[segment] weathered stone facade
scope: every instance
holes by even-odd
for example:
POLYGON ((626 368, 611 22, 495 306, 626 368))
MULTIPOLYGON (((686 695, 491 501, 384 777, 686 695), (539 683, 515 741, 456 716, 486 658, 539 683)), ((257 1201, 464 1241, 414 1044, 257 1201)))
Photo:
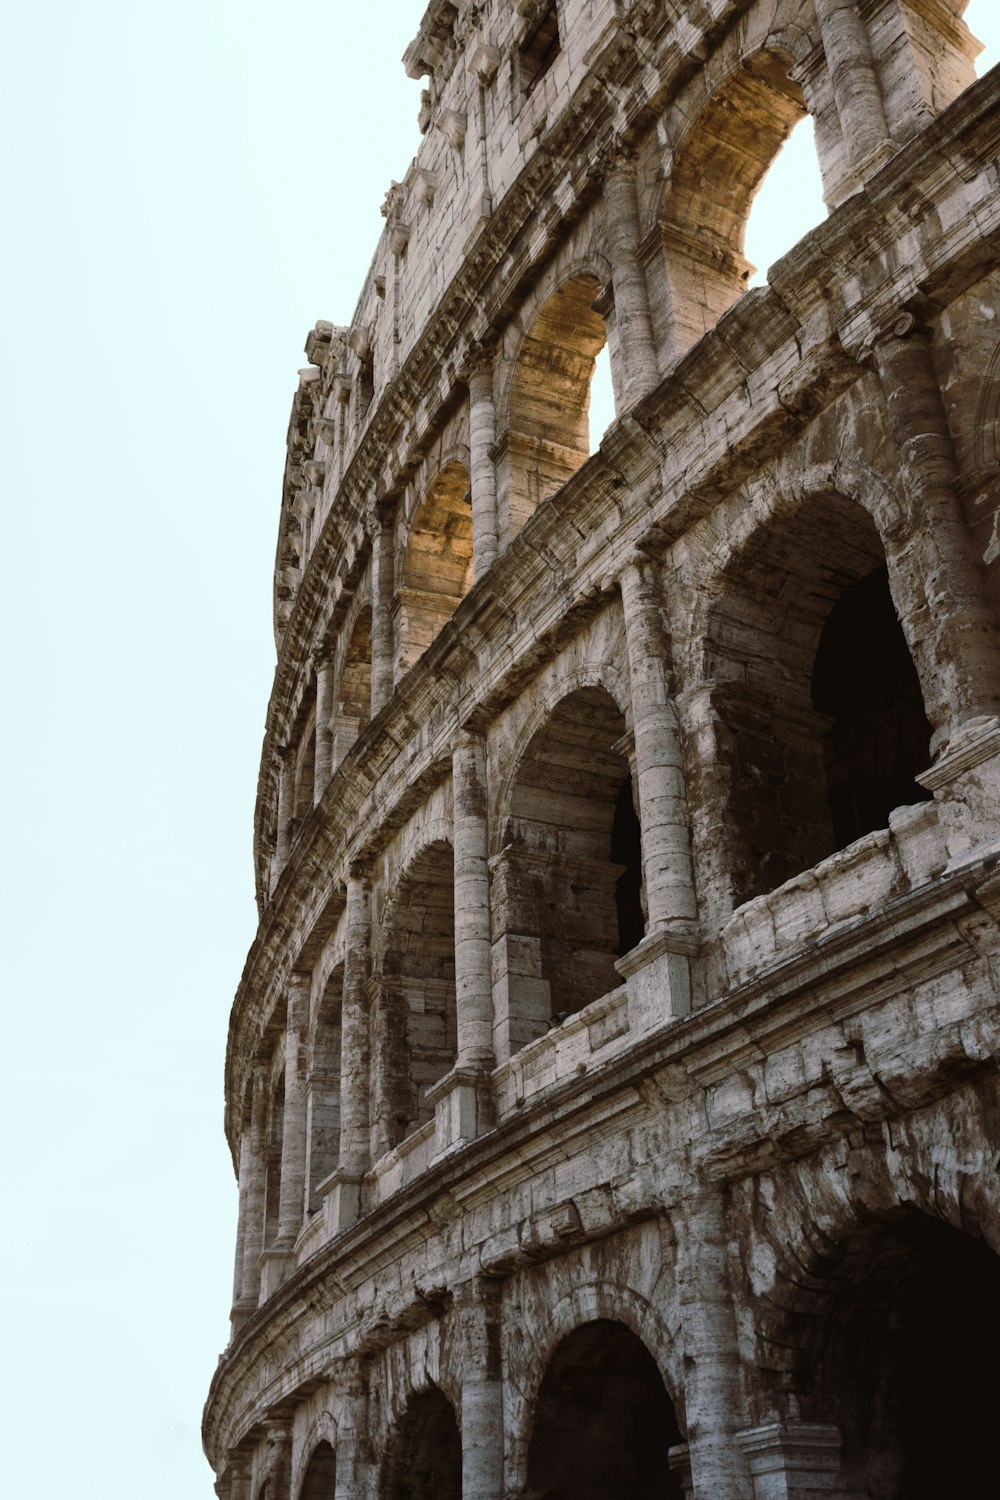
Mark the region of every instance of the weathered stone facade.
POLYGON ((421 152, 385 200, 386 227, 350 327, 315 326, 293 408, 275 580, 278 662, 263 748, 255 840, 260 926, 233 1009, 226 1069, 227 1129, 241 1185, 232 1340, 213 1381, 203 1431, 222 1500, 497 1500, 508 1497, 897 1500, 993 1492, 1000 1276, 999 1004, 1000 924, 1000 326, 1000 76, 976 81, 959 0, 432 0, 404 62, 424 78, 421 152), (748 292, 742 237, 753 193, 791 126, 811 114, 830 216, 748 292), (618 417, 592 454, 586 417, 594 359, 608 344, 618 417))

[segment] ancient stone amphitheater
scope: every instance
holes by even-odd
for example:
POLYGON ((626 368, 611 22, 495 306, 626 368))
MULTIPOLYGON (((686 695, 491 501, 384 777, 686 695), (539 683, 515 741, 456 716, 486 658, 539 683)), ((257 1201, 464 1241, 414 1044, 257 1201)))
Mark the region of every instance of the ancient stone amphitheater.
POLYGON ((278 658, 262 756, 254 842, 260 925, 232 1011, 226 1071, 227 1131, 241 1186, 232 1337, 211 1386, 203 1432, 223 1500, 588 1500, 984 1497, 995 1494, 1000 1332, 1000 719, 1000 323, 1000 76, 977 81, 959 0, 432 0, 403 61, 425 86, 419 154, 384 200, 385 227, 350 326, 315 325, 293 405, 275 577, 278 658), (749 291, 742 239, 752 198, 782 141, 809 114, 830 215, 749 291), (617 416, 598 444, 588 434, 589 383, 607 345, 617 416))

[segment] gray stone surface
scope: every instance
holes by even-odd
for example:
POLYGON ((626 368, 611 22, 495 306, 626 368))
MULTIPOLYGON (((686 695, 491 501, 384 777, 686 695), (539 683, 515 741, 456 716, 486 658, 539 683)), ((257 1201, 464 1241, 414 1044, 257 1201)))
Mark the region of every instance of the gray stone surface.
POLYGON ((432 0, 404 61, 425 82, 420 153, 384 201, 385 229, 349 327, 316 323, 292 411, 275 577, 276 676, 265 732, 254 838, 260 925, 233 1007, 226 1065, 226 1126, 241 1187, 231 1341, 210 1387, 203 1432, 222 1500, 498 1500, 502 1497, 899 1500, 989 1492, 997 1389, 1000 878, 1000 332, 1000 77, 975 82, 958 0, 699 0, 677 5, 637 0, 432 0), (790 127, 811 114, 830 217, 746 292, 742 236, 753 193, 790 127), (618 419, 591 453, 586 416, 595 353, 608 344, 618 419))

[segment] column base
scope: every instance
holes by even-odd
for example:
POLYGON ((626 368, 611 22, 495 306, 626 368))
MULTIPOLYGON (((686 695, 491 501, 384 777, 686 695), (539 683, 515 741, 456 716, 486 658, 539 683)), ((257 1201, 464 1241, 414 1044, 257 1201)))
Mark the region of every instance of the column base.
POLYGON ((692 1465, 689 1447, 685 1442, 669 1449, 667 1455, 668 1466, 672 1473, 676 1475, 682 1489, 684 1500, 693 1500, 694 1494, 692 1474, 692 1465))
POLYGON ((352 1172, 342 1168, 338 1168, 315 1189, 323 1204, 325 1238, 332 1238, 344 1232, 356 1223, 360 1215, 361 1186, 364 1174, 352 1172))
POLYGON ((689 1014, 692 1009, 697 983, 695 964, 700 946, 697 936, 688 930, 658 929, 646 935, 636 947, 615 962, 615 968, 626 979, 630 1031, 633 1036, 642 1035, 689 1014))
POLYGON ((984 716, 969 721, 960 727, 943 752, 929 769, 916 777, 917 781, 932 793, 939 808, 950 854, 953 860, 960 860, 972 850, 995 843, 1000 833, 1000 720, 984 716))
POLYGON ((261 1288, 260 1295, 261 1302, 266 1301, 281 1285, 295 1268, 296 1262, 294 1248, 276 1244, 263 1251, 259 1258, 261 1288))
POLYGON ((426 1091, 426 1101, 435 1107, 435 1137, 434 1156, 438 1157, 481 1134, 494 1123, 493 1101, 488 1075, 483 1069, 468 1067, 455 1067, 426 1091))
POLYGON ((829 1500, 861 1500, 861 1496, 845 1487, 841 1466, 841 1435, 835 1424, 796 1422, 774 1422, 737 1433, 734 1439, 746 1456, 753 1482, 754 1500, 802 1500, 822 1494, 829 1500))

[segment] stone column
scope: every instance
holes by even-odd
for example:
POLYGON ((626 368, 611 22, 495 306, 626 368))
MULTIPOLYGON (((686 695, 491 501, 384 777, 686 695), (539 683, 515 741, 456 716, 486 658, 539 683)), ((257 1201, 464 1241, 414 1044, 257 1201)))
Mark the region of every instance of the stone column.
POLYGON ((463 1500, 500 1500, 504 1494, 503 1473, 504 1444, 500 1342, 500 1283, 486 1278, 477 1278, 455 1289, 455 1315, 459 1324, 462 1355, 461 1389, 462 1479, 461 1491, 463 1500))
POLYGON ((496 438, 495 423, 493 350, 475 344, 467 354, 463 372, 469 389, 470 469, 473 538, 473 576, 477 581, 494 564, 499 552, 499 531, 495 461, 493 451, 496 438))
POLYGON ((631 696, 643 862, 649 931, 696 921, 697 913, 681 747, 676 715, 671 701, 667 644, 664 638, 657 571, 653 562, 637 557, 626 566, 620 579, 624 615, 631 696))
POLYGON ((636 251, 641 238, 636 188, 635 163, 629 154, 619 154, 613 160, 604 182, 604 194, 607 252, 611 265, 618 339, 624 377, 623 405, 633 402, 652 389, 659 379, 657 354, 645 276, 636 251))
POLYGON ((275 1249, 290 1254, 304 1222, 304 1193, 306 1101, 306 1035, 308 1028, 310 976, 293 974, 288 991, 285 1042, 284 1100, 278 1228, 275 1249))
POLYGON ((854 0, 814 0, 826 60, 842 132, 852 164, 857 172, 876 166, 894 150, 887 124, 879 81, 875 67, 867 27, 854 0))
POLYGON ((964 519, 957 493, 958 467, 927 335, 908 313, 899 318, 891 332, 874 345, 874 359, 885 398, 890 432, 897 449, 900 479, 906 508, 905 529, 919 556, 922 583, 935 640, 936 671, 929 678, 926 669, 920 674, 925 708, 935 731, 932 747, 938 751, 966 721, 994 717, 1000 710, 1000 645, 995 617, 988 603, 982 567, 964 519))
POLYGON ((455 950, 455 974, 457 1017, 457 1065, 462 1068, 481 1068, 493 1065, 493 1021, 491 975, 491 948, 485 743, 480 735, 463 732, 453 754, 455 950))
POLYGON ((743 1425, 741 1373, 727 1262, 728 1236, 722 1190, 714 1185, 705 1187, 687 1202, 679 1236, 677 1273, 683 1334, 687 1436, 695 1500, 751 1500, 750 1480, 735 1435, 743 1425))
POLYGON ((373 718, 388 701, 393 691, 393 663, 392 610, 394 594, 394 528, 390 520, 377 514, 372 531, 373 550, 372 571, 372 646, 371 705, 373 718))
POLYGON ((346 896, 346 947, 342 999, 340 1123, 339 1163, 323 1206, 328 1233, 340 1233, 354 1223, 359 1212, 361 1182, 369 1164, 369 990, 371 948, 370 881, 364 868, 355 864, 350 868, 346 896))
POLYGON ((333 665, 328 648, 323 647, 313 653, 316 676, 316 724, 314 790, 314 802, 319 802, 331 777, 333 768, 333 744, 331 722, 334 704, 333 697, 333 665))
MULTIPOLYGON (((258 1306, 260 1292, 260 1256, 263 1249, 266 1175, 264 1154, 266 1139, 269 1071, 262 1064, 253 1068, 249 1160, 246 1196, 243 1273, 240 1312, 246 1314, 258 1306)), ((241 1194, 243 1185, 241 1160, 241 1194)))
POLYGON ((347 1371, 338 1365, 336 1377, 340 1399, 337 1420, 336 1475, 335 1492, 331 1500, 366 1500, 368 1492, 367 1454, 367 1371, 364 1366, 356 1366, 347 1371))

